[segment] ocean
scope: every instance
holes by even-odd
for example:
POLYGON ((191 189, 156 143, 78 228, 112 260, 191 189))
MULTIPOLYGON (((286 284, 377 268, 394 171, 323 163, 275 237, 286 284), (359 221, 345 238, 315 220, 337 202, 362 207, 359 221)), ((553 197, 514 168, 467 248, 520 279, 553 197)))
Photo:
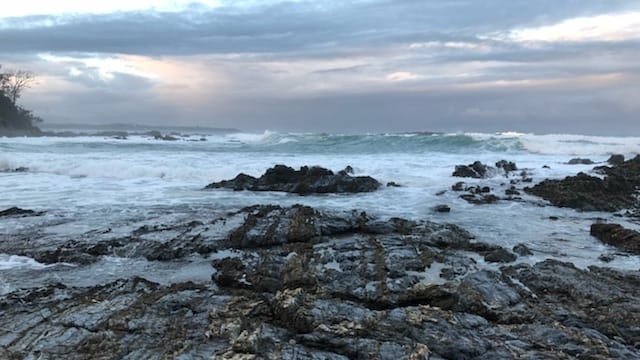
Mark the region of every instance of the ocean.
MULTIPOLYGON (((523 193, 519 201, 502 201, 485 205, 473 205, 460 198, 450 187, 458 181, 490 187, 500 196, 522 169, 536 183, 547 178, 562 178, 604 164, 611 154, 623 154, 628 158, 640 154, 640 137, 610 137, 567 135, 541 135, 514 133, 460 133, 452 134, 430 133, 372 134, 357 135, 285 133, 266 131, 262 133, 194 131, 167 141, 140 134, 121 139, 108 136, 34 137, 0 138, 0 210, 14 206, 45 212, 41 217, 0 217, 0 236, 36 231, 44 237, 80 238, 110 228, 114 235, 124 234, 144 224, 174 223, 191 219, 207 219, 254 204, 306 205, 325 210, 356 210, 382 217, 397 217, 453 223, 471 232, 478 240, 510 248, 525 243, 535 255, 517 260, 533 263, 549 258, 571 262, 582 269, 594 265, 636 270, 640 268, 640 257, 623 254, 588 235, 592 222, 604 220, 620 223, 630 229, 640 229, 640 224, 632 219, 601 212, 582 212, 550 206, 543 200, 523 193), (277 163, 295 167, 317 165, 337 171, 352 165, 355 175, 370 175, 382 183, 395 182, 401 187, 384 187, 373 193, 298 196, 294 194, 203 189, 208 183, 232 178, 241 173, 258 176, 277 163), (479 161, 491 165, 502 159, 517 163, 519 170, 511 177, 501 175, 486 179, 452 178, 454 166, 479 161), (592 159, 596 165, 569 165, 568 160, 576 157, 592 159), (436 213, 432 207, 444 203, 452 209, 449 213, 436 213), (613 255, 613 260, 605 264, 598 258, 604 254, 613 255)), ((145 275, 154 279, 209 281, 209 259, 188 261, 179 269, 154 265, 145 260, 105 256, 101 262, 73 272, 51 271, 51 267, 22 256, 0 254, 0 292, 7 292, 18 286, 36 285, 52 278, 67 280, 78 285, 116 279, 124 273, 145 275)))

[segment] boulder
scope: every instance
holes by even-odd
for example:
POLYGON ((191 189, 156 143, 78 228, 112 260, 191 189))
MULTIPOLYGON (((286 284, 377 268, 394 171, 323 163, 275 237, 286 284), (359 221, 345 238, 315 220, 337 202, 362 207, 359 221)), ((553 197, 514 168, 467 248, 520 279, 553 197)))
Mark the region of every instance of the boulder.
POLYGON ((277 191, 301 194, 301 195, 319 193, 348 193, 371 192, 377 190, 381 185, 377 180, 368 176, 351 176, 346 169, 335 174, 330 170, 318 166, 309 167, 305 166, 297 170, 284 165, 277 165, 267 170, 260 178, 257 178, 240 173, 236 178, 208 184, 205 189, 226 188, 236 190, 267 191, 277 191))
POLYGON ((625 159, 624 155, 620 154, 614 154, 610 156, 607 161, 610 165, 621 165, 623 162, 624 164, 625 159))
POLYGON ((487 178, 493 176, 495 172, 495 169, 482 163, 479 161, 475 161, 474 163, 467 165, 456 165, 452 176, 457 177, 482 178, 487 178))

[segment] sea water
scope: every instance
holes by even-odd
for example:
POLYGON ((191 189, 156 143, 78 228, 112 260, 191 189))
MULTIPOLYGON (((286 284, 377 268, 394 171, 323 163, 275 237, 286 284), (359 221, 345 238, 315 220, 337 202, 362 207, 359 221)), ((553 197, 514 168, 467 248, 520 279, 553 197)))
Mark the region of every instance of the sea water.
MULTIPOLYGON (((427 133, 345 135, 335 134, 316 134, 213 132, 204 132, 179 135, 175 141, 165 141, 145 135, 131 135, 124 139, 102 136, 0 138, 0 210, 14 206, 46 212, 43 216, 19 218, 11 217, 0 218, 0 236, 37 228, 48 235, 71 238, 106 228, 123 235, 144 224, 169 223, 207 218, 254 204, 303 204, 330 211, 357 209, 371 215, 453 223, 467 229, 479 240, 510 248, 517 244, 526 244, 535 254, 518 260, 532 263, 550 258, 571 262, 582 268, 594 265, 633 270, 640 270, 640 258, 622 253, 589 236, 589 226, 596 221, 612 221, 637 230, 640 225, 631 219, 616 217, 609 213, 576 211, 549 206, 541 199, 522 194, 523 201, 502 201, 486 205, 471 205, 450 189, 453 184, 461 180, 470 185, 488 185, 500 196, 522 169, 536 183, 547 178, 561 178, 581 171, 590 172, 594 165, 568 165, 568 160, 575 157, 588 158, 602 165, 611 154, 623 154, 628 158, 640 154, 640 137, 603 137, 572 135, 540 135, 513 133, 484 134, 478 133, 455 134, 427 133), (395 182, 401 187, 384 187, 373 193, 298 196, 294 194, 203 189, 208 183, 232 178, 241 172, 257 177, 276 164, 284 164, 294 167, 317 165, 337 171, 352 165, 355 175, 370 175, 382 183, 395 182), (515 162, 520 170, 510 177, 502 175, 487 179, 466 179, 451 177, 455 166, 479 161, 491 165, 502 159, 515 162), (451 209, 450 213, 435 213, 433 206, 446 203, 451 209), (610 263, 604 263, 598 259, 601 254, 615 255, 610 263), (12 172, 23 167, 26 171, 12 172)), ((147 264, 141 260, 106 258, 87 271, 117 271, 125 261, 130 271, 144 273, 147 264)), ((42 270, 43 265, 29 259, 0 253, 0 276, 9 269, 42 270)))

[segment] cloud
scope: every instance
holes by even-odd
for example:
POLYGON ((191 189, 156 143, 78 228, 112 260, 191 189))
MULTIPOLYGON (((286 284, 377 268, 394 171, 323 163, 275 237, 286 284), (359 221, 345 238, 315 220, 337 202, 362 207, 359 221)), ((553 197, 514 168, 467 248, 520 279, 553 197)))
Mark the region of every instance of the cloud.
POLYGON ((420 79, 421 77, 420 75, 414 74, 410 72, 393 72, 395 73, 388 74, 386 77, 387 80, 394 81, 403 81, 420 79))
POLYGON ((628 12, 573 18, 565 20, 556 24, 539 27, 514 30, 510 32, 509 38, 515 41, 524 42, 566 42, 603 41, 607 42, 640 39, 640 11, 632 11, 628 12))
POLYGON ((202 125, 233 127, 331 130, 346 126, 377 129, 395 126, 404 130, 451 126, 497 128, 509 124, 538 129, 554 124, 553 119, 594 119, 605 116, 605 108, 621 124, 627 124, 631 109, 637 111, 637 83, 627 81, 640 75, 639 6, 624 0, 565 1, 443 0, 297 1, 220 1, 212 6, 198 5, 169 9, 26 16, 0 19, 1 56, 4 64, 32 69, 41 75, 41 86, 22 97, 34 110, 46 109, 46 121, 81 121, 108 122, 110 118, 130 117, 137 122, 188 121, 202 125))

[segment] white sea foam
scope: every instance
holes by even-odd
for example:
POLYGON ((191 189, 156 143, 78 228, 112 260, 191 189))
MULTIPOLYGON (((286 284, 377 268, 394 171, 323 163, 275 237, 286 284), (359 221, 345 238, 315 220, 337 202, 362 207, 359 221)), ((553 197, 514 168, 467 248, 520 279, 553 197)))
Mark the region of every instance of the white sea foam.
MULTIPOLYGON (((340 210, 362 209, 371 214, 451 222, 468 229, 481 240, 509 247, 521 242, 530 245, 539 257, 555 257, 585 265, 599 264, 598 255, 609 250, 588 235, 588 228, 594 217, 606 217, 610 214, 579 213, 572 210, 536 206, 529 203, 505 202, 484 206, 470 205, 451 191, 436 195, 461 179, 470 184, 487 184, 499 194, 511 180, 501 176, 485 180, 451 178, 455 165, 468 164, 476 160, 491 164, 502 159, 516 162, 520 169, 526 169, 534 181, 561 177, 592 169, 587 165, 566 165, 567 160, 575 156, 588 157, 595 161, 605 161, 610 153, 622 153, 628 156, 640 153, 640 138, 563 135, 537 135, 508 132, 496 134, 393 134, 379 135, 281 134, 268 131, 260 134, 233 134, 207 135, 207 141, 163 141, 144 136, 131 136, 127 141, 101 137, 39 138, 13 138, 0 140, 0 168, 28 167, 31 171, 22 173, 0 173, 0 188, 7 189, 0 198, 0 209, 17 206, 47 211, 48 216, 73 219, 70 223, 46 228, 57 233, 78 233, 115 224, 129 224, 134 217, 142 225, 148 219, 162 216, 165 223, 194 209, 235 209, 249 205, 275 203, 283 205, 302 203, 323 209, 340 210), (277 163, 296 167, 317 164, 337 171, 351 164, 357 175, 370 175, 384 183, 392 181, 403 186, 399 188, 383 188, 373 193, 350 195, 294 196, 286 194, 201 190, 210 182, 232 178, 241 173, 258 176, 277 163), (442 202, 453 208, 451 214, 434 214, 431 207, 442 202), (557 222, 550 221, 549 216, 565 219, 557 222), (563 242, 556 240, 561 229, 563 242)), ((20 231, 31 219, 1 218, 0 231, 20 231)), ((612 266, 631 269, 638 257, 617 257, 612 266)), ((19 266, 20 261, 13 259, 10 266, 19 266)))
POLYGON ((47 267, 47 265, 40 263, 33 259, 28 257, 15 255, 0 254, 0 270, 4 270, 18 268, 22 268, 41 269, 47 267))

